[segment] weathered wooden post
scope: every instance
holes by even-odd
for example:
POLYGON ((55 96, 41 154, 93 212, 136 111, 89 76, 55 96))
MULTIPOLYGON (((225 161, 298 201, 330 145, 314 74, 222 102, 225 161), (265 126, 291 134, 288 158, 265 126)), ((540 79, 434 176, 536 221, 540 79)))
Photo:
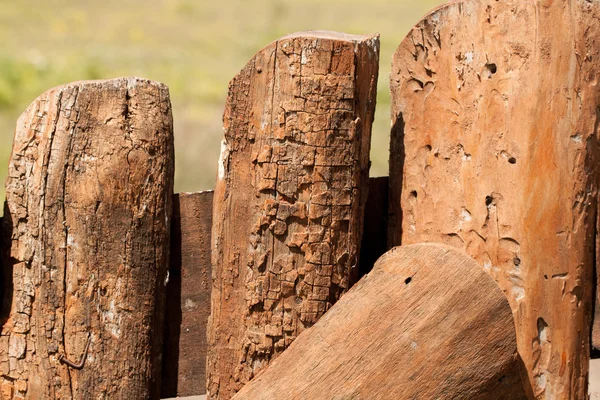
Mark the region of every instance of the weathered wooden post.
POLYGON ((213 227, 213 278, 212 307, 208 330, 207 389, 211 399, 228 399, 289 345, 302 331, 316 322, 357 277, 357 261, 362 229, 362 219, 367 193, 371 125, 374 113, 379 51, 378 36, 357 36, 326 32, 304 32, 282 38, 259 52, 231 82, 224 118, 225 133, 214 200, 213 227))
POLYGON ((452 2, 430 13, 412 30, 394 55, 391 74, 393 127, 391 149, 390 239, 392 245, 429 241, 446 243, 464 249, 494 276, 507 295, 515 314, 519 349, 534 396, 541 399, 587 399, 587 386, 596 225, 600 92, 597 85, 600 78, 600 3, 570 0, 517 1, 467 0, 452 2))
POLYGON ((4 249, 4 282, 0 358, 2 398, 61 399, 112 398, 117 399, 157 399, 160 378, 162 327, 173 179, 173 145, 171 109, 168 90, 164 85, 136 78, 123 78, 106 81, 77 82, 50 90, 35 100, 18 120, 6 184, 7 199, 3 221, 4 249))
POLYGON ((503 293, 494 281, 476 261, 452 247, 438 244, 422 244, 395 248, 381 257, 371 272, 351 289, 315 326, 305 332, 263 373, 243 388, 234 398, 243 400, 366 399, 494 399, 516 400, 526 398, 519 374, 516 337, 511 309, 503 293))

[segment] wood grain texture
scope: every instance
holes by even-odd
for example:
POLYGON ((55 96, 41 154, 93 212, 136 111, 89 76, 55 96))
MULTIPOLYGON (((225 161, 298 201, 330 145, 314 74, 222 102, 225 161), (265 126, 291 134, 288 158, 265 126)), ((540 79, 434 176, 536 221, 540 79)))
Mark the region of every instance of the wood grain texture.
POLYGON ((231 82, 224 118, 224 138, 215 193, 213 219, 213 283, 211 315, 208 331, 207 387, 210 399, 228 399, 293 341, 299 333, 316 322, 356 279, 364 209, 367 193, 371 125, 374 113, 379 49, 377 36, 356 36, 327 32, 304 32, 284 37, 261 50, 231 82))
POLYGON ((171 251, 165 322, 165 334, 163 352, 163 367, 161 391, 161 398, 167 398, 206 394, 206 383, 205 372, 207 347, 206 330, 210 309, 211 279, 211 239, 213 191, 193 193, 183 193, 174 195, 171 237, 171 251))
POLYGON ((173 140, 171 108, 167 86, 135 77, 114 80, 78 82, 55 88, 38 97, 18 120, 6 184, 7 199, 3 221, 4 249, 3 253, 4 292, 0 341, 0 379, 2 398, 53 399, 151 399, 159 396, 165 281, 168 261, 169 231, 173 185, 173 140), (61 355, 75 363, 84 362, 79 370, 60 362, 61 355), (89 337, 89 352, 84 352, 89 337))
POLYGON ((536 399, 586 399, 595 247, 600 92, 598 88, 600 47, 600 2, 568 0, 518 1, 466 0, 452 2, 427 15, 409 34, 394 54, 391 78, 393 123, 390 170, 390 239, 392 245, 436 241, 464 249, 494 276, 508 297, 515 314, 519 348, 536 399))
POLYGON ((394 248, 380 258, 371 272, 359 282, 333 306, 315 326, 305 332, 263 373, 244 387, 234 398, 242 400, 365 399, 495 399, 525 399, 524 391, 518 375, 516 334, 511 309, 503 293, 493 280, 474 260, 452 247, 438 244, 422 244, 394 248))

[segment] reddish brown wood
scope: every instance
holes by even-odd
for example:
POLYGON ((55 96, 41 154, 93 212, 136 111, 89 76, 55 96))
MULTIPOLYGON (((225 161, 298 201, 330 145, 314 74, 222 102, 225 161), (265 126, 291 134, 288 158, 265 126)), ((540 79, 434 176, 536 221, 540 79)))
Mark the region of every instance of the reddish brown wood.
POLYGON ((571 0, 463 0, 449 3, 425 17, 409 34, 394 55, 391 75, 393 124, 390 169, 390 236, 392 245, 431 241, 445 243, 464 249, 492 274, 508 297, 516 317, 519 348, 536 399, 586 399, 587 391, 596 227, 599 151, 600 69, 600 2, 571 0))
POLYGON ((150 399, 159 397, 164 298, 169 246, 169 231, 173 185, 173 143, 171 108, 167 86, 135 77, 114 80, 79 82, 55 88, 38 97, 18 120, 6 184, 7 201, 3 221, 3 262, 4 282, 2 324, 0 339, 0 381, 2 398, 53 399, 150 399))
POLYGON ((368 399, 470 399, 509 400, 526 399, 519 377, 516 336, 511 309, 504 295, 491 277, 471 258, 451 247, 437 244, 423 244, 395 248, 380 259, 371 272, 342 297, 317 324, 303 333, 267 370, 244 387, 233 399, 243 400, 368 399))
MULTIPOLYGON (((171 258, 169 283, 167 287, 167 297, 161 397, 192 396, 206 393, 205 370, 207 345, 205 340, 207 319, 210 311, 210 283, 207 283, 210 276, 210 229, 212 221, 212 206, 213 192, 175 194, 173 202, 173 213, 171 233, 171 258)), ((387 177, 369 178, 369 197, 365 208, 364 227, 359 272, 361 276, 369 272, 377 259, 385 252, 387 228, 387 209, 388 181, 387 177)))
POLYGON ((206 381, 205 372, 207 347, 206 328, 208 317, 210 313, 211 269, 210 257, 213 191, 176 194, 174 198, 171 237, 171 258, 166 310, 161 398, 198 395, 206 393, 206 381))
POLYGON ((326 32, 305 32, 282 38, 260 51, 231 83, 224 118, 225 138, 223 142, 213 211, 213 284, 207 368, 209 399, 228 399, 288 346, 305 329, 315 323, 356 279, 364 210, 367 194, 370 138, 375 102, 379 46, 377 36, 357 36, 326 32))

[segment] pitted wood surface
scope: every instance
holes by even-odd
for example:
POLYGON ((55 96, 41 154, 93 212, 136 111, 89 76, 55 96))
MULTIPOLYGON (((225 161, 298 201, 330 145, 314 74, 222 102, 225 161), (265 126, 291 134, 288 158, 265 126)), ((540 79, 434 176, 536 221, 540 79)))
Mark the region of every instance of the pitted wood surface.
POLYGON ((213 225, 213 277, 212 308, 208 331, 207 390, 211 399, 228 399, 274 359, 305 329, 315 323, 356 279, 358 257, 367 192, 371 125, 374 113, 379 49, 377 36, 356 36, 322 32, 305 32, 280 39, 259 52, 231 82, 224 118, 224 138, 214 202, 213 225))
POLYGON ((164 290, 168 259, 169 230, 173 184, 173 142, 171 109, 168 90, 164 85, 136 78, 124 78, 115 80, 79 82, 53 89, 38 97, 18 120, 6 184, 7 200, 3 222, 4 295, 0 344, 1 398, 56 399, 85 399, 89 398, 136 399, 158 398, 160 376, 164 290), (83 367, 77 370, 59 361, 62 355, 77 364, 82 359, 83 367), (81 359, 89 336, 90 340, 87 356, 81 359))
POLYGON ((263 373, 244 387, 233 399, 243 400, 365 399, 444 399, 517 400, 526 398, 519 376, 516 337, 511 309, 503 293, 490 276, 471 258, 452 247, 438 244, 422 244, 395 248, 379 259, 372 271, 339 300, 313 327, 307 330, 263 373))
POLYGON ((393 122, 390 169, 390 237, 392 245, 437 241, 464 249, 489 271, 507 295, 515 313, 519 348, 536 399, 586 399, 594 267, 600 95, 597 84, 600 77, 600 4, 596 1, 556 0, 521 1, 465 0, 452 2, 430 13, 412 30, 394 55, 391 77, 393 122))

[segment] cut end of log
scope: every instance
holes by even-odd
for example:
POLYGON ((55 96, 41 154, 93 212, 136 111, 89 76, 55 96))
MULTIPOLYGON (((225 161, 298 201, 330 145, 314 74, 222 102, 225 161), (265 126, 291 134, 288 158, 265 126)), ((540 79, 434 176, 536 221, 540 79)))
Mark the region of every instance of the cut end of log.
POLYGON ((471 258, 454 247, 436 244, 419 244, 394 248, 379 259, 371 272, 338 301, 313 327, 307 330, 259 376, 246 385, 233 399, 245 400, 362 399, 511 399, 526 399, 520 377, 515 328, 511 309, 505 296, 491 277, 471 258))
POLYGON ((282 37, 278 41, 286 39, 300 38, 307 39, 323 39, 341 41, 346 41, 360 43, 364 42, 367 43, 372 43, 373 46, 379 46, 379 42, 380 34, 367 34, 363 35, 357 34, 350 34, 332 31, 320 30, 310 30, 308 31, 302 31, 289 34, 282 37))
POLYGON ((130 76, 132 77, 122 77, 107 79, 74 81, 66 84, 56 86, 48 90, 38 97, 41 98, 45 97, 49 93, 57 92, 76 87, 81 88, 105 88, 113 86, 116 87, 120 87, 125 86, 131 88, 139 86, 148 86, 155 87, 160 90, 164 90, 169 91, 168 86, 163 83, 140 77, 130 76))

